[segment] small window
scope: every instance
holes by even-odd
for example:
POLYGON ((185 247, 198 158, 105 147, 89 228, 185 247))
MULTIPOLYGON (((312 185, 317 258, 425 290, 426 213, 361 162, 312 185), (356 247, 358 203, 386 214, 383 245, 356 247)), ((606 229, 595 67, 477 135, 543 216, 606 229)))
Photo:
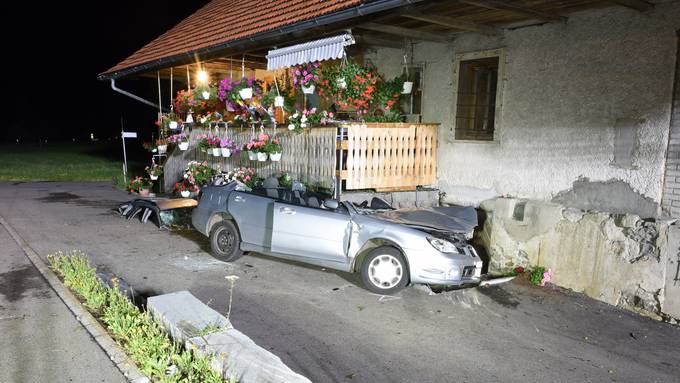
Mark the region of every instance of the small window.
POLYGON ((459 60, 457 86, 455 136, 455 140, 468 140, 493 141, 496 122, 496 104, 498 88, 499 66, 499 56, 459 60))

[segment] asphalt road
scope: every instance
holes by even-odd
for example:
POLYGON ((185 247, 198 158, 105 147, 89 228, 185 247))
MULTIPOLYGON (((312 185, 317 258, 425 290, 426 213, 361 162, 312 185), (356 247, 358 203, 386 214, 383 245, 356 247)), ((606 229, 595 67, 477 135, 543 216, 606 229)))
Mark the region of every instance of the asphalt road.
POLYGON ((0 382, 12 383, 35 382, 92 382, 123 383, 126 379, 113 363, 38 272, 4 228, 0 228, 0 382))
POLYGON ((513 282, 497 287, 466 289, 431 295, 424 289, 411 286, 394 298, 381 298, 363 289, 355 276, 257 255, 246 256, 231 265, 220 262, 209 256, 207 240, 194 232, 159 231, 154 225, 122 220, 111 209, 131 197, 103 183, 0 183, 0 213, 42 257, 57 250, 81 249, 88 253, 93 263, 122 277, 142 294, 152 295, 186 289, 224 314, 228 300, 228 286, 224 276, 235 275, 240 277, 236 284, 231 320, 237 328, 277 355, 292 368, 318 382, 680 382, 680 328, 636 315, 556 287, 538 288, 522 282, 513 282))

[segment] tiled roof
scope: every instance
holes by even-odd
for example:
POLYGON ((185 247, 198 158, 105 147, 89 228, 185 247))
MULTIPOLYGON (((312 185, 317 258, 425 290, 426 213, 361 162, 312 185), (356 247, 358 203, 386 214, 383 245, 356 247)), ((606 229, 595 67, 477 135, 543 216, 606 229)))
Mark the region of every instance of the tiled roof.
POLYGON ((370 1, 362 0, 213 0, 190 16, 165 33, 149 43, 115 66, 103 73, 110 74, 165 58, 194 52, 198 50, 212 47, 221 44, 317 17, 370 1))

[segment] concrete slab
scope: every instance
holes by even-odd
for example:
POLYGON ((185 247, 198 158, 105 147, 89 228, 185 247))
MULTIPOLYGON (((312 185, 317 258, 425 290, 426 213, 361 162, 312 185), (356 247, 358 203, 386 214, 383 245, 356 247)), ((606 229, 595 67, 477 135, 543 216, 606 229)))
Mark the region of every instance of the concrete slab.
POLYGON ((228 319, 216 311, 212 309, 196 298, 189 291, 180 291, 173 293, 165 294, 148 298, 147 304, 147 308, 154 317, 162 323, 175 340, 183 342, 190 338, 199 336, 204 329, 208 326, 219 328, 230 328, 231 324, 228 319))
POLYGON ((209 334, 205 336, 192 338, 187 341, 187 348, 194 347, 198 354, 213 354, 213 368, 222 372, 223 377, 227 378, 234 376, 241 383, 310 383, 310 380, 301 375, 294 372, 282 362, 280 358, 256 344, 248 337, 236 329, 228 330, 209 334))

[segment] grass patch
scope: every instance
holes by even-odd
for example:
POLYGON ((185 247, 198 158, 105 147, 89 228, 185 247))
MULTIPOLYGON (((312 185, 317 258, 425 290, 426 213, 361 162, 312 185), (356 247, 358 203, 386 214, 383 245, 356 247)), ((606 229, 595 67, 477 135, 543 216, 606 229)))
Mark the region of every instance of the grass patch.
MULTIPOLYGON (((155 382, 224 382, 220 374, 210 369, 210 360, 206 357, 200 356, 172 341, 161 325, 147 312, 143 312, 116 288, 105 287, 98 281, 95 268, 91 267, 82 252, 74 251, 67 255, 60 252, 48 256, 50 267, 62 278, 64 282, 82 301, 86 308, 104 324, 112 336, 145 375, 155 382)), ((236 382, 233 378, 229 382, 236 382)))
MULTIPOLYGON (((25 144, 7 145, 0 146, 0 161, 3 165, 0 169, 0 181, 111 181, 118 186, 123 186, 122 165, 122 149, 109 144, 88 143, 76 144, 46 144, 42 146, 25 144)), ((129 174, 141 173, 143 167, 140 163, 128 161, 129 174)))

